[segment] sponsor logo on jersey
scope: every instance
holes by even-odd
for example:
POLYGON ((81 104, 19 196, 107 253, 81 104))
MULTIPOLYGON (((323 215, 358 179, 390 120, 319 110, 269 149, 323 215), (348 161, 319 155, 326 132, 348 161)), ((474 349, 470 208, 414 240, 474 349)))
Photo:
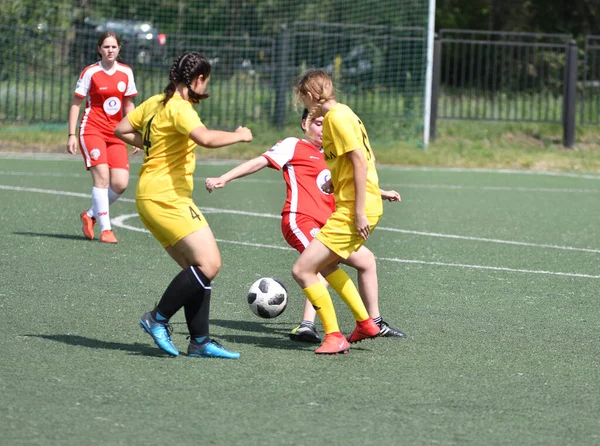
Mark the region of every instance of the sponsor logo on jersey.
POLYGON ((90 151, 90 158, 96 161, 97 160, 99 159, 101 153, 99 149, 97 148, 95 148, 90 151))
POLYGON ((324 186, 331 178, 331 173, 329 169, 323 169, 318 175, 316 179, 316 182, 319 190, 325 194, 330 195, 331 195, 331 193, 324 190, 324 186))
POLYGON ((99 91, 103 91, 108 89, 108 87, 104 86, 103 87, 99 87, 98 89, 99 91))
POLYGON ((117 84, 117 88, 120 92, 124 92, 126 88, 126 86, 125 82, 121 81, 117 84))
POLYGON ((121 110, 122 106, 120 99, 116 97, 110 97, 104 101, 103 107, 105 112, 109 115, 111 116, 116 114, 121 110))
POLYGON ((309 157, 310 159, 314 159, 319 160, 320 158, 316 156, 310 155, 309 157))
POLYGON ((324 157, 326 161, 330 161, 336 159, 337 157, 334 153, 330 152, 324 155, 324 157))

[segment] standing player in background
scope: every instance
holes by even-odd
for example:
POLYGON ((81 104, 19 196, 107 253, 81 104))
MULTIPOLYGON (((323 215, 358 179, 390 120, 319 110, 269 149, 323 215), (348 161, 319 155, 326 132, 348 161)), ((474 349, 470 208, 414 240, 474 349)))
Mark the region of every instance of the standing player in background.
POLYGON ((132 97, 137 95, 133 72, 129 66, 116 62, 121 49, 120 40, 114 32, 106 31, 98 38, 97 53, 102 58, 99 62, 85 68, 79 77, 69 112, 68 121, 68 134, 67 151, 72 154, 76 153, 78 142, 76 135, 77 120, 84 97, 86 101, 86 107, 79 126, 79 144, 86 168, 91 172, 93 185, 92 192, 92 206, 80 215, 84 234, 89 240, 94 238, 94 224, 99 221, 101 230, 100 241, 106 243, 117 243, 110 221, 109 206, 116 201, 127 188, 129 179, 129 165, 126 145, 113 134, 115 127, 123 117, 123 109, 126 114, 135 108, 132 97))
MULTIPOLYGON (((261 155, 234 168, 217 178, 207 178, 205 182, 208 191, 223 187, 230 181, 256 172, 266 167, 282 170, 286 186, 286 199, 282 212, 281 230, 286 241, 290 246, 302 253, 335 209, 335 201, 333 195, 324 191, 323 187, 330 177, 330 173, 324 160, 322 149, 322 117, 313 119, 307 127, 308 110, 305 108, 300 126, 304 132, 304 139, 290 137, 281 141, 261 155)), ((405 338, 404 333, 391 327, 381 318, 378 302, 378 282, 375 257, 367 247, 362 246, 341 263, 357 269, 360 295, 370 315, 381 329, 380 336, 405 338)), ((290 338, 298 341, 319 343, 321 340, 314 324, 316 313, 310 302, 306 299, 302 323, 291 331, 290 338)), ((400 201, 400 195, 395 191, 380 190, 382 198, 391 201, 400 201)), ((339 268, 336 262, 320 273, 327 276, 335 272, 339 268)))
POLYGON ((309 111, 307 120, 309 127, 312 120, 323 115, 323 143, 324 157, 330 171, 336 209, 293 266, 292 275, 316 310, 325 330, 325 341, 314 353, 321 354, 335 354, 348 352, 350 343, 377 336, 381 330, 370 316, 353 282, 343 270, 339 269, 324 278, 339 294, 351 310, 356 321, 356 329, 346 338, 341 334, 331 297, 327 288, 319 278, 319 273, 348 258, 363 245, 383 215, 383 206, 375 164, 375 158, 364 125, 349 107, 336 101, 333 83, 329 75, 324 70, 311 70, 302 77, 295 88, 297 97, 309 111))
POLYGON ((205 94, 212 67, 206 58, 195 52, 188 52, 176 59, 171 67, 168 84, 163 93, 151 97, 126 116, 116 127, 114 134, 131 145, 144 149, 145 156, 136 190, 136 207, 143 223, 183 270, 170 283, 156 307, 142 316, 140 324, 161 349, 173 356, 180 354, 172 343, 168 330, 168 320, 183 307, 190 336, 188 356, 237 359, 241 354, 227 350, 209 337, 209 314, 211 294, 211 282, 221 268, 221 256, 214 236, 206 220, 192 199, 194 170, 196 166, 195 149, 197 145, 208 148, 217 148, 241 142, 251 142, 252 134, 248 128, 240 127, 234 132, 208 130, 192 106, 209 95, 205 94))

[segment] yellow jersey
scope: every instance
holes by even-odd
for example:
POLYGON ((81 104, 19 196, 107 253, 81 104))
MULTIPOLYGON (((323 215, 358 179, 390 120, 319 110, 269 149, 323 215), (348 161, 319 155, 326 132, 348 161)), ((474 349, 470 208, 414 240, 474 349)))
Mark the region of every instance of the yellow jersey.
POLYGON ((360 149, 365 157, 368 167, 366 189, 365 216, 383 215, 383 205, 379 187, 374 155, 370 145, 366 130, 361 120, 348 106, 338 103, 325 114, 322 127, 323 131, 323 141, 324 157, 331 173, 336 203, 336 210, 352 216, 355 212, 355 196, 353 166, 346 154, 354 150, 360 149))
POLYGON ((197 144, 189 137, 191 131, 203 125, 196 111, 190 102, 182 98, 179 94, 175 93, 165 106, 162 102, 165 94, 158 94, 146 100, 126 116, 133 128, 141 132, 143 137, 144 160, 141 169, 136 191, 136 199, 157 199, 166 200, 192 196, 193 186, 193 174, 196 166, 194 150, 197 144))

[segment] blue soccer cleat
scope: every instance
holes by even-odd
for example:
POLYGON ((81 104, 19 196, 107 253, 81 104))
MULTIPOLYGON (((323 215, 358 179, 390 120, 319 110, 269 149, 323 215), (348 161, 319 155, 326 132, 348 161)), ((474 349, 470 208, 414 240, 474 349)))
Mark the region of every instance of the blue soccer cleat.
POLYGON ((237 359, 240 357, 240 353, 231 351, 228 350, 215 341, 213 340, 203 344, 200 344, 194 341, 191 341, 188 347, 188 356, 192 357, 213 358, 233 359, 237 359))
POLYGON ((140 320, 140 326, 151 336, 158 347, 170 355, 174 356, 178 356, 179 352, 174 345, 170 337, 169 331, 170 325, 156 321, 152 316, 150 312, 146 312, 140 320))

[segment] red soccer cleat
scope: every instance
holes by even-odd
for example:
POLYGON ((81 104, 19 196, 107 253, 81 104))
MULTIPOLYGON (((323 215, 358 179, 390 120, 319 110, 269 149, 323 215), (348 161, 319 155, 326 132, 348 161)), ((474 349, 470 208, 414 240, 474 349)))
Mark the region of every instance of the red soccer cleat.
POLYGON ((353 343, 359 342, 365 339, 373 338, 379 335, 380 329, 378 325, 374 322, 372 318, 369 318, 363 321, 357 321, 355 330, 347 338, 348 342, 353 343))
POLYGON ((102 230, 100 237, 100 241, 104 243, 110 243, 114 244, 118 243, 118 241, 114 234, 112 230, 104 230, 103 232, 102 230))
POLYGON ((348 342, 340 332, 333 332, 325 335, 325 339, 322 345, 316 350, 315 349, 315 354, 334 355, 341 353, 345 354, 349 352, 350 346, 348 342))
POLYGON ((83 211, 80 216, 82 224, 82 230, 86 238, 91 240, 94 239, 95 234, 94 233, 94 226, 96 222, 96 219, 87 215, 87 211, 83 211))

